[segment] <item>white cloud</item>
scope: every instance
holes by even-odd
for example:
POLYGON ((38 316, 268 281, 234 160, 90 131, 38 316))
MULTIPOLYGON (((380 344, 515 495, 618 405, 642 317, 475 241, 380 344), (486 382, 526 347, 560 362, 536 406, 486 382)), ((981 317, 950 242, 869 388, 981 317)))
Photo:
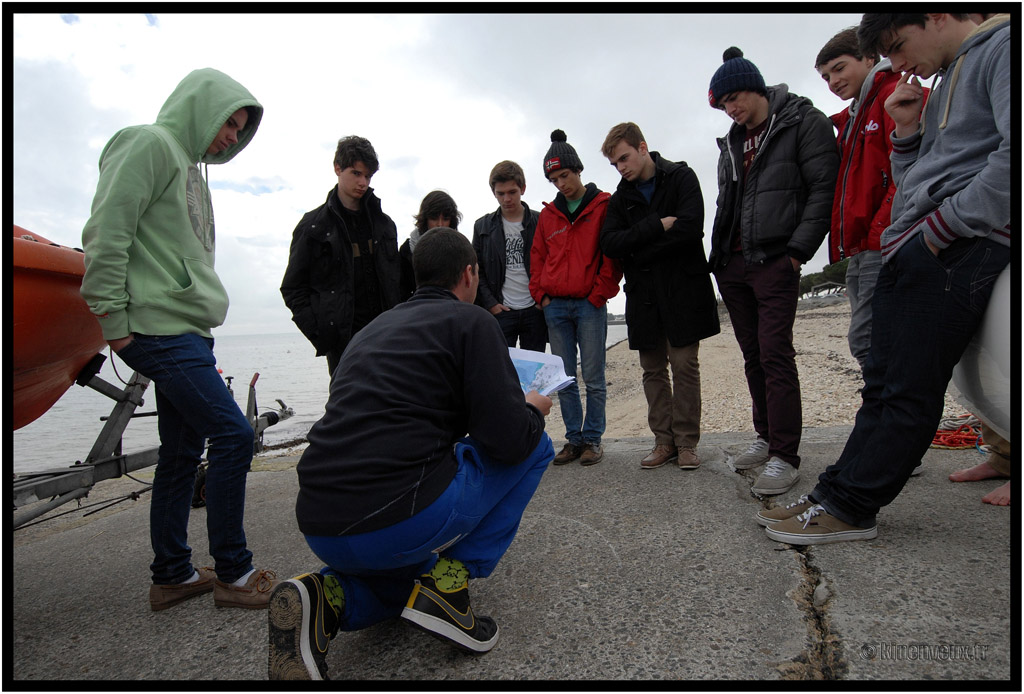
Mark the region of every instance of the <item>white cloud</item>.
MULTIPOLYGON (((704 14, 484 15, 260 14, 258 5, 239 13, 216 15, 79 14, 74 21, 55 14, 13 15, 14 97, 14 222, 59 242, 78 247, 95 188, 100 149, 118 128, 151 121, 180 78, 197 67, 215 66, 248 87, 267 109, 258 134, 248 148, 227 165, 210 167, 218 239, 217 266, 233 302, 223 334, 294 331, 278 291, 293 228, 303 213, 321 204, 333 183, 332 156, 339 137, 357 133, 372 140, 382 165, 372 184, 404 239, 423 195, 437 187, 452 193, 464 215, 462 230, 470 236, 474 218, 497 208, 486 182, 491 166, 504 158, 518 161, 527 173, 526 201, 536 210, 555 193, 539 172, 552 129, 562 128, 586 165, 584 178, 612 191, 619 179, 598 150, 610 126, 628 119, 640 124, 651 147, 672 160, 686 160, 699 176, 705 201, 706 236, 715 215, 717 138, 727 131, 729 119, 706 104, 707 87, 726 47, 737 45, 760 69, 769 84, 783 82, 830 114, 843 106, 812 69, 816 53, 834 33, 859 21, 859 15, 704 14)), ((813 272, 826 263, 823 250, 807 266, 813 272)), ((624 304, 621 294, 610 307, 620 313, 624 304)))

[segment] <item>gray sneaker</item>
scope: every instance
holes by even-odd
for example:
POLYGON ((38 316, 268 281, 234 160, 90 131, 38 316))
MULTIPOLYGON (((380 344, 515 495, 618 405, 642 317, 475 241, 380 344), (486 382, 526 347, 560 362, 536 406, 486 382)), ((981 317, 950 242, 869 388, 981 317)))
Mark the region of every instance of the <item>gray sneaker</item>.
POLYGON ((783 494, 791 489, 799 479, 798 470, 790 464, 783 461, 776 457, 772 457, 767 463, 764 469, 750 490, 757 494, 766 496, 783 494))
POLYGON ((769 443, 758 437, 756 441, 743 453, 734 457, 732 462, 735 470, 744 470, 756 467, 766 462, 769 458, 769 443))

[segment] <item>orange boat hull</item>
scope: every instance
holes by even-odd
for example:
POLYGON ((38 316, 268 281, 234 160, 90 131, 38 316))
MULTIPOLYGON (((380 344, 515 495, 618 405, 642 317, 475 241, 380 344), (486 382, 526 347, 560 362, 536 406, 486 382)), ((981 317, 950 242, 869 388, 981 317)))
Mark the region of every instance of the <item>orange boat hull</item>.
POLYGON ((83 367, 106 346, 98 321, 90 312, 79 292, 84 271, 84 254, 77 250, 52 244, 46 239, 13 225, 13 246, 14 424, 15 430, 29 424, 48 410, 70 387, 83 367))

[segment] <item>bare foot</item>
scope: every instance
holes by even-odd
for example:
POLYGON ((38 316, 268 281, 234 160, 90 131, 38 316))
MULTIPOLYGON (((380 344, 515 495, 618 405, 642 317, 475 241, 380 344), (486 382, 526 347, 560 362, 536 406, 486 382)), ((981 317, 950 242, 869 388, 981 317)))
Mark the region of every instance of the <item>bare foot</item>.
POLYGON ((948 476, 951 482, 962 482, 977 481, 994 478, 1005 478, 1006 476, 996 470, 986 461, 973 467, 956 471, 948 476))
POLYGON ((1001 506, 1010 506, 1010 487, 1011 483, 1008 480, 1005 484, 994 490, 982 498, 983 503, 1001 506))

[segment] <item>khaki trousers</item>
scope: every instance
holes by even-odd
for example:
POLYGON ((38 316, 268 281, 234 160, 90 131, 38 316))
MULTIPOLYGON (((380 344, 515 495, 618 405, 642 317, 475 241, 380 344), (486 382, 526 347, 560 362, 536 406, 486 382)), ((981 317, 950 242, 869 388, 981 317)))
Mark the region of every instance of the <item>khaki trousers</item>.
POLYGON ((699 342, 679 348, 672 347, 666 338, 660 348, 639 351, 640 364, 643 370, 643 386, 648 405, 648 423, 655 437, 655 444, 695 449, 700 439, 701 393, 698 356, 699 342), (669 375, 669 367, 671 367, 671 381, 669 375))

